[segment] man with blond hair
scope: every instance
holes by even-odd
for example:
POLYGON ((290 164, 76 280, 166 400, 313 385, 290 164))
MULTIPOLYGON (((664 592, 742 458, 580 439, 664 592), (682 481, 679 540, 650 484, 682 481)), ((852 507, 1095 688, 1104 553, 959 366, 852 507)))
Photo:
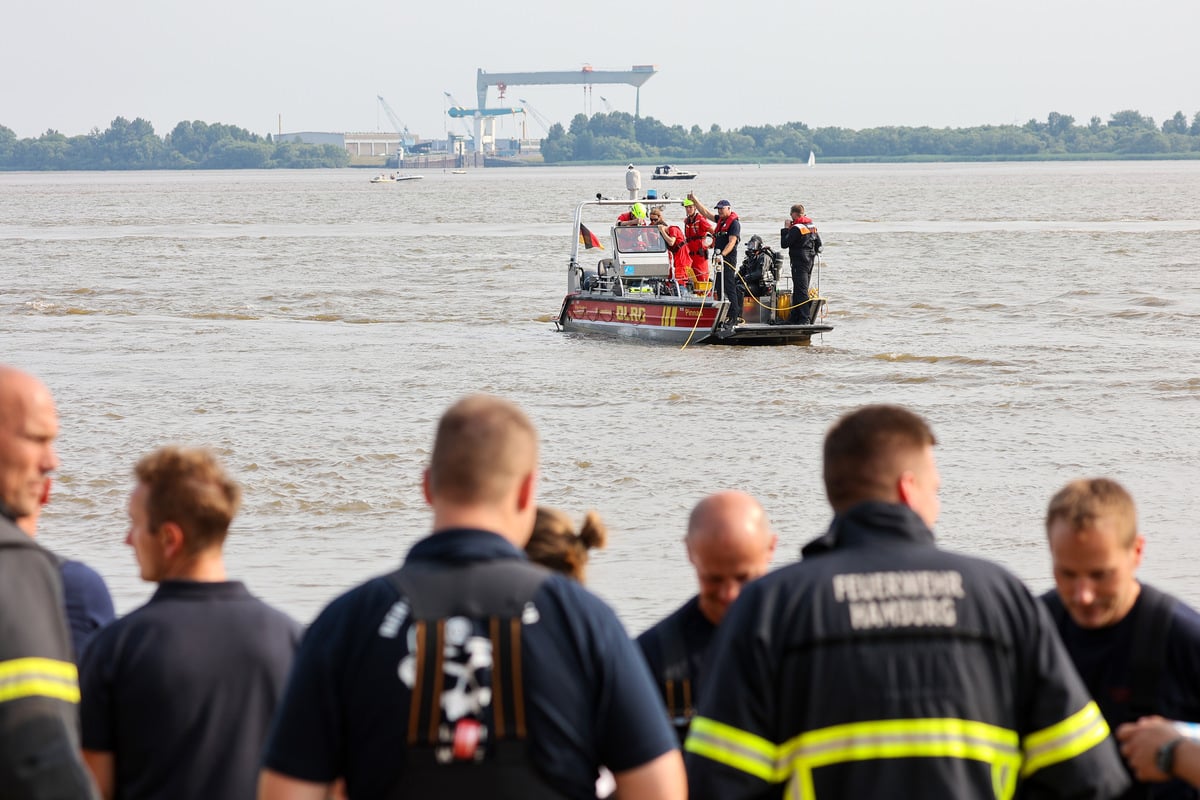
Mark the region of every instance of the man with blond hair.
POLYGON ((712 638, 726 613, 746 584, 766 573, 776 546, 777 538, 761 505, 751 495, 738 491, 724 491, 705 497, 691 511, 684 540, 689 560, 695 569, 699 592, 673 613, 639 636, 637 641, 654 675, 669 715, 681 739, 685 737, 702 684, 704 664, 712 638))
POLYGON ((361 585, 325 608, 306 636, 267 747, 260 800, 323 800, 331 783, 343 777, 349 798, 487 797, 502 800, 593 797, 600 766, 612 771, 621 800, 681 800, 687 795, 682 762, 645 665, 612 611, 573 580, 529 563, 521 551, 531 535, 536 509, 538 437, 528 418, 510 402, 478 394, 457 402, 441 417, 422 487, 433 512, 432 534, 413 545, 401 569, 361 585))
POLYGON ((80 692, 64 611, 62 586, 56 558, 15 525, 17 520, 37 514, 48 475, 60 465, 53 446, 58 432, 57 412, 49 389, 35 377, 6 365, 0 365, 0 798, 51 798, 58 800, 93 797, 95 790, 79 757, 79 725, 76 710, 80 692))
POLYGON ((1129 785, 1105 722, 1075 673, 1042 607, 1017 578, 992 563, 936 548, 932 530, 940 511, 940 479, 933 452, 936 439, 926 420, 902 407, 878 404, 853 411, 834 423, 824 443, 824 480, 834 516, 829 532, 806 550, 804 559, 747 584, 717 631, 699 705, 686 742, 689 784, 693 800, 741 800, 782 795, 799 798, 951 797, 956 799, 1031 797, 1109 798, 1129 785))
POLYGON ((260 753, 302 631, 296 622, 252 596, 241 582, 227 580, 222 547, 240 503, 240 489, 208 450, 167 446, 142 458, 135 467, 136 484, 128 503, 129 527, 125 542, 132 547, 143 580, 159 584, 150 602, 100 631, 87 648, 80 665, 84 756, 105 798, 130 797, 169 800, 249 800, 255 796, 260 753))
MULTIPOLYGON (((1184 721, 1200 721, 1200 614, 1177 599, 1137 580, 1135 573, 1145 553, 1145 537, 1139 532, 1134 499, 1124 487, 1108 477, 1074 480, 1056 493, 1049 503, 1045 522, 1056 588, 1043 596, 1070 656, 1112 730, 1150 714, 1184 721)), ((1198 798, 1200 793, 1180 780, 1165 784, 1137 783, 1126 798, 1198 798)), ((1172 749, 1162 752, 1163 763, 1168 766, 1172 749)))

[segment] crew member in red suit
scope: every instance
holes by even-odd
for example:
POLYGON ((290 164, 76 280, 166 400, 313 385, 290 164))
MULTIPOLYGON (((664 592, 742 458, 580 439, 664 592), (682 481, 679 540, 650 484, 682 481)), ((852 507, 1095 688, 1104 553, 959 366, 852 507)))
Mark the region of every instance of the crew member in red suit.
POLYGON ((689 198, 683 201, 686 214, 684 227, 686 247, 690 261, 690 265, 696 281, 709 281, 708 249, 706 243, 706 237, 710 235, 713 229, 712 225, 704 216, 700 214, 694 202, 689 198))
POLYGON ((684 233, 678 226, 665 224, 662 206, 655 206, 649 213, 650 225, 658 228, 672 256, 675 282, 680 286, 686 285, 688 281, 687 271, 691 260, 686 248, 684 233))

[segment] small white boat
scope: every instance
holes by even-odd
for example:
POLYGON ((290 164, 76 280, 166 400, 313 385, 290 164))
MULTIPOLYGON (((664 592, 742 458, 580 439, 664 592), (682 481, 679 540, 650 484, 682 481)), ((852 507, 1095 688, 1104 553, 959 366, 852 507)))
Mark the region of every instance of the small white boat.
POLYGON ((672 165, 663 165, 656 167, 651 177, 654 180, 688 180, 696 178, 698 173, 678 169, 672 165))
POLYGON ((422 175, 404 175, 395 173, 388 175, 382 174, 371 178, 370 183, 390 183, 424 179, 422 175))
POLYGON ((810 168, 814 166, 816 162, 815 159, 815 154, 811 149, 809 154, 807 163, 810 168))

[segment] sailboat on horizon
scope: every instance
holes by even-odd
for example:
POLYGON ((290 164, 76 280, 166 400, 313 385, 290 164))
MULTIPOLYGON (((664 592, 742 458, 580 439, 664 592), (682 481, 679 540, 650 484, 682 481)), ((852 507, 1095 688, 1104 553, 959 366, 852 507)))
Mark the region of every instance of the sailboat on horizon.
POLYGON ((807 163, 808 167, 812 167, 815 166, 815 154, 811 149, 810 151, 807 163))

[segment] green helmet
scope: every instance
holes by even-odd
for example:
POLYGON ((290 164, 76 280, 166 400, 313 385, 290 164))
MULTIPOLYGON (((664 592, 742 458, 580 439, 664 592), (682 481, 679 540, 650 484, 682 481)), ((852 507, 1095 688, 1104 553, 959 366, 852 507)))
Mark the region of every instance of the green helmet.
POLYGON ((646 219, 646 211, 644 205, 641 203, 634 203, 631 209, 632 216, 637 219, 646 219))

